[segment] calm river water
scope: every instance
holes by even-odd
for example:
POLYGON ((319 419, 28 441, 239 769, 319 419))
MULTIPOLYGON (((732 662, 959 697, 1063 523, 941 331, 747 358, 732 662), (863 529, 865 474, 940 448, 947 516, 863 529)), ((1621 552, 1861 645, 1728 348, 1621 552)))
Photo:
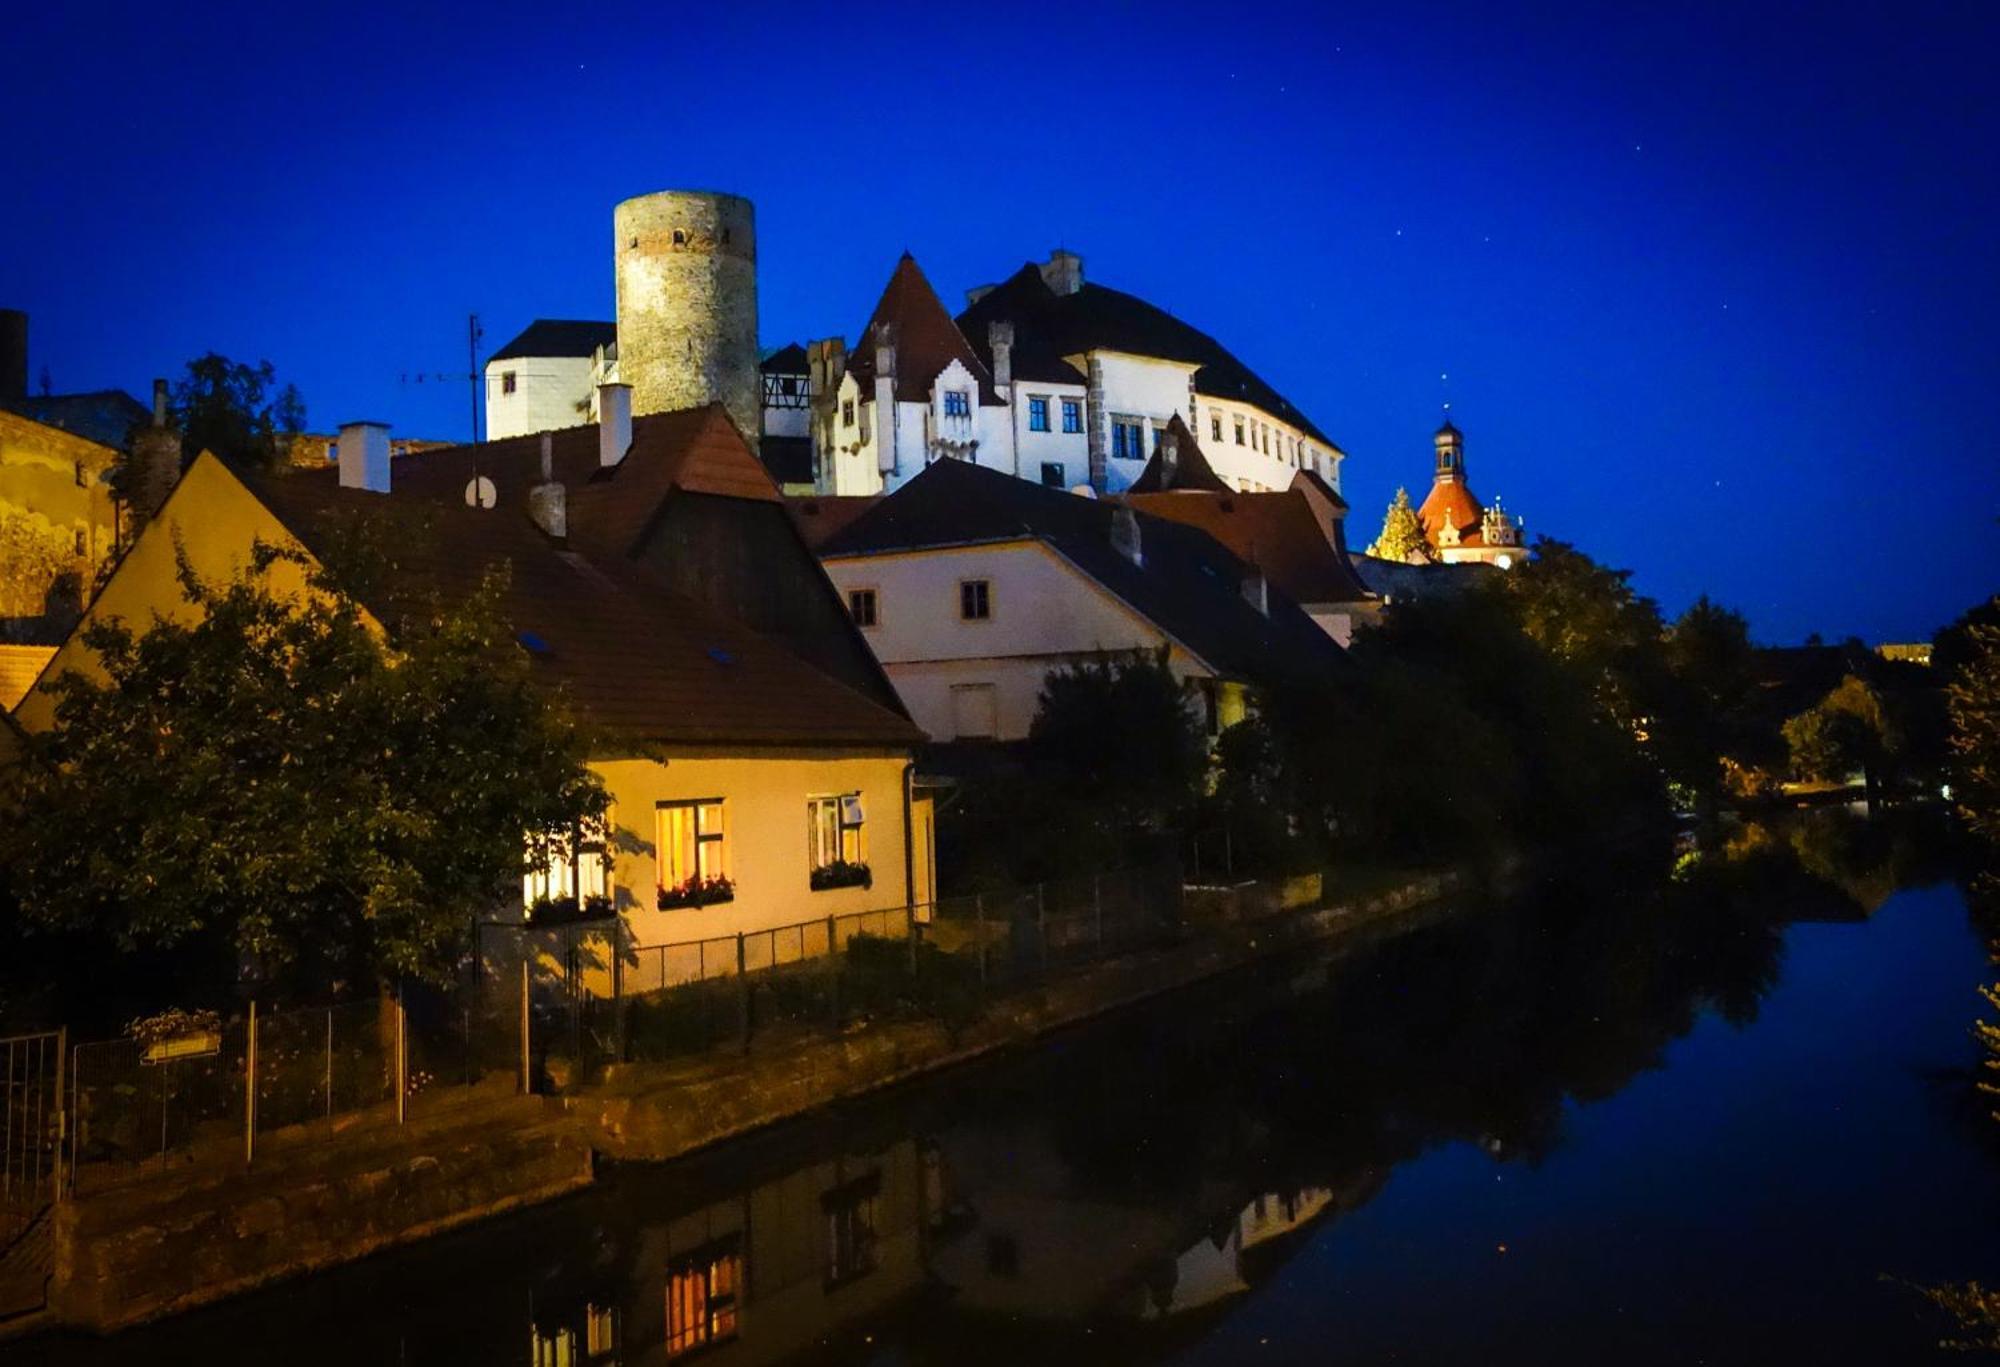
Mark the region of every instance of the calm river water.
POLYGON ((0 1348, 4 1362, 508 1365, 824 1362, 859 1364, 1110 1363, 1900 1363, 1930 1360, 1946 1326, 1908 1283, 2000 1278, 2000 1130, 1972 1092, 1977 984, 1992 975, 1960 892, 1911 837, 1834 814, 1778 830, 1749 829, 1674 875, 1647 861, 1569 871, 1511 904, 1467 906, 1394 938, 1229 979, 1018 1058, 840 1111, 681 1165, 622 1171, 584 1197, 111 1341, 39 1341, 0 1348))

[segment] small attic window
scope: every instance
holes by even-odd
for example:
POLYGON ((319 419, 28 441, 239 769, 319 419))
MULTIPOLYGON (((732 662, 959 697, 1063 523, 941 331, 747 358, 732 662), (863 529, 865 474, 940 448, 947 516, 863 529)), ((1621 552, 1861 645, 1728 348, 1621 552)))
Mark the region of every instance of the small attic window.
POLYGON ((737 657, 730 651, 721 647, 709 647, 706 652, 709 658, 719 665, 727 667, 734 666, 737 662, 737 657))
POLYGON ((547 641, 535 632, 523 631, 516 636, 519 644, 531 654, 540 657, 549 657, 554 653, 547 641))
POLYGON ((672 235, 672 243, 676 246, 681 246, 686 244, 686 235, 684 231, 680 229, 674 229, 672 235))

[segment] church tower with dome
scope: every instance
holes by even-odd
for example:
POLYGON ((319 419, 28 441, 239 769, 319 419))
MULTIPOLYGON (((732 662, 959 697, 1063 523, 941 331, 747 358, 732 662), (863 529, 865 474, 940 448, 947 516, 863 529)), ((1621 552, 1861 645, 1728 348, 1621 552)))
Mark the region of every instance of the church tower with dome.
POLYGON ((1522 523, 1503 509, 1497 497, 1490 507, 1484 506, 1470 489, 1466 476, 1463 433, 1447 418, 1433 436, 1435 460, 1433 486, 1418 512, 1425 539, 1438 561, 1448 564, 1478 562, 1506 569, 1524 558, 1522 523))

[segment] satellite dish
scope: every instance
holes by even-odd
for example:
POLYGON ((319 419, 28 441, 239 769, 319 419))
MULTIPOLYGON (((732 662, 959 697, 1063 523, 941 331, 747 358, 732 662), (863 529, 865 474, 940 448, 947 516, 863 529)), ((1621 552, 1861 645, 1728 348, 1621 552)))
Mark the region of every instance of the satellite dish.
POLYGON ((464 498, 467 506, 484 509, 493 509, 497 503, 497 490, 492 480, 484 476, 478 476, 467 483, 464 498))

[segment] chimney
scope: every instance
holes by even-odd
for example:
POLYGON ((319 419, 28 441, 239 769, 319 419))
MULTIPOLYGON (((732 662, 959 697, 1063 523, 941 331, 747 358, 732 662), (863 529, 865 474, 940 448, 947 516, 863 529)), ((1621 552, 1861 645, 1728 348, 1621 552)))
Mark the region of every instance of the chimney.
POLYGON ((171 425, 167 380, 155 379, 153 386, 153 415, 151 424, 136 431, 132 437, 132 456, 133 484, 127 494, 134 532, 157 513, 171 491, 181 471, 182 454, 180 435, 171 425))
POLYGON ((1011 322, 995 319, 989 324, 988 339, 992 357, 992 376, 995 387, 1004 397, 1012 387, 1011 351, 1014 341, 1014 328, 1011 322))
POLYGON ((877 324, 873 341, 875 349, 874 405, 877 423, 876 432, 878 470, 886 475, 899 469, 896 436, 898 429, 895 395, 895 377, 897 328, 895 323, 886 320, 877 324))
POLYGON ((1144 563, 1141 539, 1141 530, 1135 513, 1129 506, 1121 504, 1114 508, 1110 530, 1110 537, 1113 549, 1137 566, 1143 567, 1144 563))
POLYGON ((0 308, 0 402, 26 397, 28 384, 28 316, 24 311, 0 308))
POLYGON ((1261 614, 1268 617, 1269 609, 1268 580, 1260 570, 1252 566, 1242 581, 1241 590, 1246 601, 1261 614))
POLYGON ((1079 292, 1084 283, 1083 260, 1078 254, 1059 248, 1051 252, 1048 261, 1040 265, 1039 269, 1049 289, 1057 295, 1072 295, 1079 292))
POLYGON ((1170 486, 1177 470, 1178 458, 1178 437, 1173 431, 1167 431, 1162 433, 1159 439, 1159 451, 1161 459, 1162 489, 1170 486))
POLYGON ((342 424, 338 431, 337 449, 340 487, 355 488, 386 494, 391 488, 389 426, 381 422, 362 421, 342 424))
MULTIPOLYGON (((599 430, 599 455, 601 468, 620 464, 632 445, 632 386, 620 383, 608 383, 598 386, 599 430)), ((552 478, 550 469, 545 465, 544 479, 552 478)), ((548 450, 545 437, 545 459, 548 450)))
MULTIPOLYGON (((541 437, 540 452, 540 482, 530 489, 527 500, 530 517, 545 534, 558 541, 566 540, 566 488, 554 479, 552 436, 545 432, 541 437)), ((620 385, 602 387, 626 390, 625 399, 629 403, 629 387, 620 385)))

